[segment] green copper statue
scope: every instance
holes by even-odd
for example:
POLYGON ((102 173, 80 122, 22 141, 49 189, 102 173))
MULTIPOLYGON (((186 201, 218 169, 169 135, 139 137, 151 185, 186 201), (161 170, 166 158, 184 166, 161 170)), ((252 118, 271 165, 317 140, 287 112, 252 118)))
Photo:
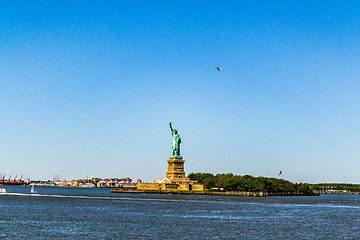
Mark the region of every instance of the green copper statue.
POLYGON ((172 134, 172 157, 178 158, 182 158, 182 156, 180 154, 180 147, 181 139, 179 135, 177 130, 172 128, 171 121, 169 123, 172 134))

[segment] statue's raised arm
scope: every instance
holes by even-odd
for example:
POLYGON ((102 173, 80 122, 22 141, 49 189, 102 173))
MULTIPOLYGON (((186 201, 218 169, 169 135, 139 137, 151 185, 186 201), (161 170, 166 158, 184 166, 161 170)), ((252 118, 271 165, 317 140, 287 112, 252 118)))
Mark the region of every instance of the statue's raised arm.
POLYGON ((170 120, 169 124, 171 131, 172 132, 173 132, 172 123, 170 120))

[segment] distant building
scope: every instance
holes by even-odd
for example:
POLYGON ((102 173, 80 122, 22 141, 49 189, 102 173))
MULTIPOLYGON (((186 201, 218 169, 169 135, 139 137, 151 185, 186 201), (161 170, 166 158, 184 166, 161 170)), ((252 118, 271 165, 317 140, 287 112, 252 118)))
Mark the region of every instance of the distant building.
POLYGON ((92 177, 93 178, 88 179, 84 179, 72 180, 69 186, 78 187, 118 187, 124 184, 127 184, 132 182, 132 179, 127 177, 128 178, 108 178, 104 179, 92 177))

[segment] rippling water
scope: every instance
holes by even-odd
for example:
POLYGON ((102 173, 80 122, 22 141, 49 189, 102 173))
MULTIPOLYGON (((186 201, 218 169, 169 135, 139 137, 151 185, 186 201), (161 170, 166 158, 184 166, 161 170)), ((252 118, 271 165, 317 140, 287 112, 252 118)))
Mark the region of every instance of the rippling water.
POLYGON ((75 239, 202 239, 360 239, 360 195, 326 195, 307 197, 270 197, 264 198, 229 196, 202 196, 110 193, 110 189, 84 188, 37 187, 38 194, 30 194, 30 187, 14 187, 6 186, 8 194, 0 195, 0 238, 19 239, 62 239, 66 238, 75 239))

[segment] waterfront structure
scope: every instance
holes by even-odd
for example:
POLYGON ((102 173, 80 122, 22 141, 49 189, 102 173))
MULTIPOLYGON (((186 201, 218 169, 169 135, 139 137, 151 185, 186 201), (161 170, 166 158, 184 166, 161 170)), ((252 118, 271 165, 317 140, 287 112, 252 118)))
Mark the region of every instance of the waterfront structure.
POLYGON ((141 191, 163 191, 161 190, 170 191, 203 191, 203 185, 198 183, 197 181, 193 181, 186 177, 184 169, 184 164, 185 162, 180 154, 180 147, 181 139, 179 135, 177 130, 174 129, 173 130, 171 120, 169 124, 172 135, 172 156, 167 160, 168 164, 168 169, 166 173, 166 177, 160 180, 156 180, 152 183, 138 183, 137 189, 141 191))
POLYGON ((6 177, 6 174, 0 174, 0 185, 17 185, 26 186, 30 184, 30 180, 29 179, 25 180, 22 179, 23 178, 23 174, 20 178, 20 179, 16 180, 17 176, 17 174, 12 180, 12 174, 8 179, 4 178, 6 177))

